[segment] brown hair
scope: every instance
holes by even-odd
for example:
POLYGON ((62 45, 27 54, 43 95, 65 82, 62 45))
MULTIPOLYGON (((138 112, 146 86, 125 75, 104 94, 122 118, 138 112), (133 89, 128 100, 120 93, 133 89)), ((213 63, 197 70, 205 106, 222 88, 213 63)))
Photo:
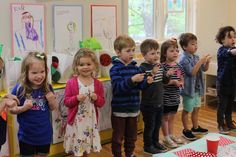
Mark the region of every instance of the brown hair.
POLYGON ((163 42, 161 46, 161 54, 160 61, 161 63, 166 61, 166 57, 168 48, 172 47, 177 48, 178 48, 178 45, 176 40, 168 40, 164 42, 163 42))
POLYGON ((121 35, 117 37, 114 42, 114 50, 118 50, 120 51, 125 48, 130 47, 135 47, 135 43, 133 39, 127 35, 121 35))
POLYGON ((183 46, 184 47, 186 47, 190 41, 195 40, 197 41, 197 38, 194 34, 190 33, 182 33, 179 38, 179 43, 182 49, 184 50, 183 46))
POLYGON ((77 67, 80 63, 80 58, 85 57, 91 58, 91 59, 95 65, 95 72, 97 75, 99 68, 98 70, 99 66, 99 65, 97 57, 93 51, 87 48, 82 48, 78 51, 77 52, 76 54, 75 54, 72 66, 73 71, 74 75, 78 75, 79 73, 77 69, 77 67))
POLYGON ((221 27, 218 32, 216 36, 216 39, 215 39, 218 43, 223 44, 222 41, 226 36, 230 36, 230 32, 233 31, 235 34, 235 29, 231 26, 224 26, 226 27, 221 27))
POLYGON ((147 39, 143 41, 140 46, 141 53, 144 55, 148 54, 146 53, 153 49, 156 50, 158 50, 159 46, 158 42, 156 40, 152 39, 147 39))
POLYGON ((18 81, 20 84, 22 88, 23 86, 23 92, 22 90, 21 96, 28 96, 32 91, 33 90, 31 86, 30 82, 28 78, 29 69, 30 65, 34 64, 34 60, 39 60, 44 62, 45 72, 45 79, 42 84, 44 85, 42 86, 45 93, 46 93, 50 91, 49 87, 48 78, 48 72, 47 61, 47 57, 45 53, 35 52, 29 52, 27 56, 24 59, 21 65, 21 73, 19 78, 18 81))

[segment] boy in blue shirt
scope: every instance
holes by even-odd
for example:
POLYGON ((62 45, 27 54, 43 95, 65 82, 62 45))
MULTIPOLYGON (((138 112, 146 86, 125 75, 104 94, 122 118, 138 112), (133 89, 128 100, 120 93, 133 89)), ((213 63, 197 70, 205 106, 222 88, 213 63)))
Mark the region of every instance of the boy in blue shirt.
MULTIPOLYGON (((112 152, 114 157, 122 157, 121 146, 124 138, 124 149, 126 157, 136 157, 133 153, 135 146, 135 142, 137 139, 137 118, 139 114, 140 104, 140 90, 144 87, 146 83, 145 73, 143 73, 137 65, 136 67, 136 61, 133 60, 134 57, 135 43, 133 39, 126 35, 118 36, 114 42, 114 48, 118 57, 112 61, 113 65, 110 71, 110 75, 113 95, 111 103, 112 107, 112 115, 111 119, 113 132, 112 133, 112 152)), ((147 83, 152 83, 151 78, 147 83)))
POLYGON ((220 28, 216 36, 216 41, 222 46, 218 49, 217 56, 218 65, 217 74, 217 92, 219 99, 219 103, 217 111, 217 120, 219 133, 226 134, 230 133, 227 131, 232 130, 236 130, 235 122, 232 119, 232 109, 235 93, 236 88, 235 90, 236 82, 235 84, 236 73, 235 75, 236 67, 236 46, 235 48, 236 36, 235 30, 233 27, 229 26, 225 26, 225 27, 220 28))
POLYGON ((182 120, 183 126, 184 128, 182 132, 184 137, 189 140, 195 140, 196 138, 197 137, 193 134, 206 133, 209 131, 208 130, 203 128, 198 125, 198 112, 199 114, 201 96, 203 96, 204 92, 203 71, 207 71, 209 67, 209 64, 211 57, 209 54, 199 59, 199 56, 195 54, 197 50, 197 38, 194 34, 190 33, 184 33, 180 35, 179 43, 184 52, 182 54, 180 58, 180 62, 179 62, 183 69, 185 74, 184 81, 184 86, 181 92, 181 94, 183 98, 183 105, 182 120), (189 129, 188 128, 188 113, 192 112, 191 118, 193 126, 191 130, 189 129))

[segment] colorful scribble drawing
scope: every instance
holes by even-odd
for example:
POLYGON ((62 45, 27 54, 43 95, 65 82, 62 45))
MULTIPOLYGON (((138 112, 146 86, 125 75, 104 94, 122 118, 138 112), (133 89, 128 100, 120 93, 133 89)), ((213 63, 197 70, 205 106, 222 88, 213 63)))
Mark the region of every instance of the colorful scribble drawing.
POLYGON ((21 15, 21 21, 22 25, 21 30, 16 31, 14 34, 14 35, 18 48, 20 52, 24 51, 37 50, 41 50, 44 48, 43 35, 42 27, 43 27, 42 19, 37 20, 39 21, 35 21, 33 16, 30 12, 26 11, 23 11, 21 15), (37 22, 37 30, 35 27, 36 22, 37 22), (37 33, 39 32, 39 34, 37 33), (37 31, 38 29, 38 32, 37 31))
POLYGON ((67 39, 69 39, 68 43, 69 41, 69 46, 67 51, 70 52, 70 51, 74 51, 76 48, 75 37, 75 33, 76 33, 78 29, 77 30, 77 25, 74 21, 70 21, 67 25, 67 30, 69 34, 69 38, 67 39))

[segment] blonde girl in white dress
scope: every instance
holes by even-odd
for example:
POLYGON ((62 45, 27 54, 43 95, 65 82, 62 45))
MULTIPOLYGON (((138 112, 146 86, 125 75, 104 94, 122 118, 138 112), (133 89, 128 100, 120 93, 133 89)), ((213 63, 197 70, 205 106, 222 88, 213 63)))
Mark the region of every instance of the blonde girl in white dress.
POLYGON ((95 152, 99 152, 101 149, 100 139, 98 127, 98 107, 102 107, 105 102, 104 97, 104 93, 102 83, 93 77, 96 71, 96 67, 98 67, 98 62, 95 54, 91 50, 87 49, 80 49, 76 54, 74 58, 73 65, 73 69, 76 75, 69 79, 66 86, 65 91, 65 99, 64 103, 68 108, 68 116, 65 136, 64 139, 64 148, 67 153, 73 152, 74 156, 81 156, 86 157, 91 151, 95 152))

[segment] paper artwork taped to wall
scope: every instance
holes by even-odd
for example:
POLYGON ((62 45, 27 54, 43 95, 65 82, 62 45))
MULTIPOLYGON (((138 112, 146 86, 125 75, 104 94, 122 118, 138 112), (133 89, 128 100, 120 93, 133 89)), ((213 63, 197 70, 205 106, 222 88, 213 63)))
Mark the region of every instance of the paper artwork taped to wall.
POLYGON ((54 8, 53 21, 54 19, 54 48, 55 52, 65 53, 69 54, 74 55, 75 53, 79 48, 79 41, 82 41, 82 6, 78 5, 72 5, 74 6, 66 5, 55 5, 54 8))
POLYGON ((38 51, 43 52, 45 49, 45 22, 44 9, 44 5, 32 4, 22 4, 18 3, 20 4, 11 4, 12 28, 12 45, 13 53, 16 55, 25 55, 28 53, 26 52, 34 51, 38 51))

